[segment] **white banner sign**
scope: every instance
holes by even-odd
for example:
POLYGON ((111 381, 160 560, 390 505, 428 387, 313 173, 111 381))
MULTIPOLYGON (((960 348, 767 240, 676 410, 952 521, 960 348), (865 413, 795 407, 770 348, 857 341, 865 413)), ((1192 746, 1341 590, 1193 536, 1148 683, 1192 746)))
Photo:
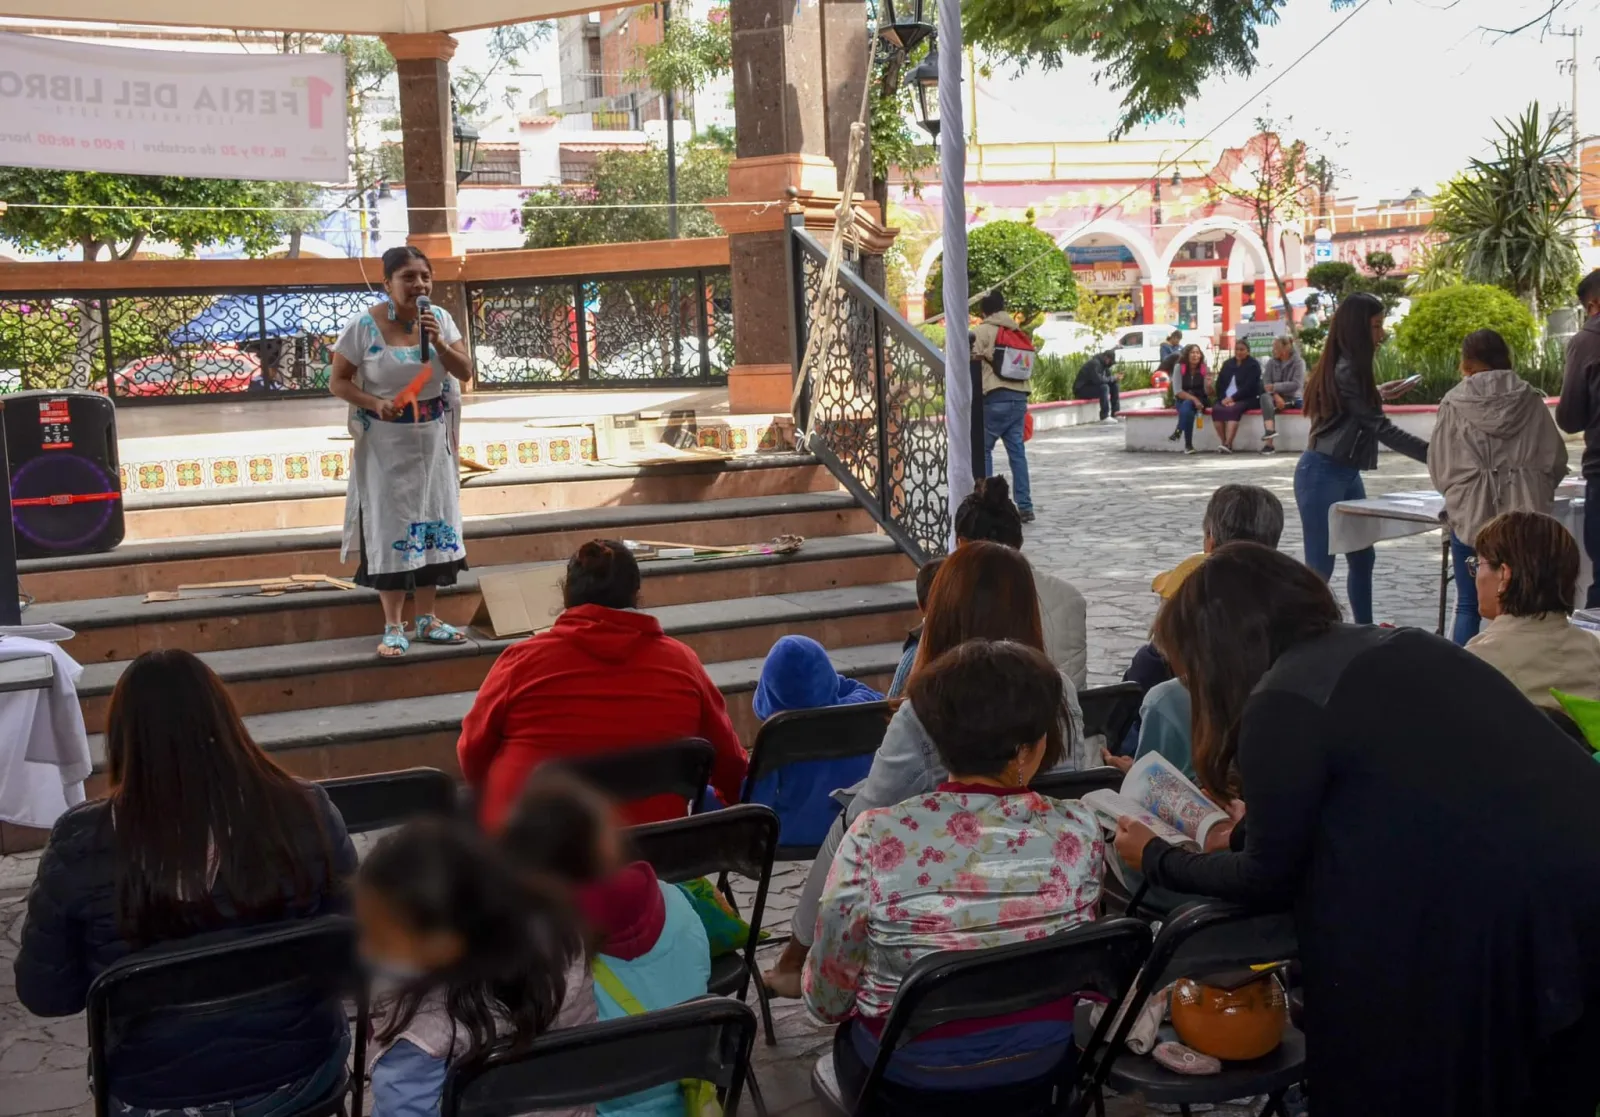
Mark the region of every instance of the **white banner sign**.
POLYGON ((319 52, 283 55, 164 51, 105 46, 0 32, 0 165, 137 174, 243 179, 343 182, 349 177, 344 61, 341 55, 319 52))

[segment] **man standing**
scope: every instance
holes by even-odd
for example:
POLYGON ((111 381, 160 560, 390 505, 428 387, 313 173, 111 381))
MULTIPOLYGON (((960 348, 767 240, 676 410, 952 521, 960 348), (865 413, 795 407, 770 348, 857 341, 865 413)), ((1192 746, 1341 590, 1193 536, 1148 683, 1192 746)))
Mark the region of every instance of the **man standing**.
POLYGON ((1098 399, 1100 403, 1100 418, 1102 422, 1113 421, 1120 417, 1120 375, 1112 370, 1116 360, 1115 352, 1108 350, 1093 356, 1082 366, 1074 382, 1074 397, 1080 400, 1098 399))
POLYGON ((1165 341, 1160 345, 1159 356, 1161 361, 1165 362, 1168 358, 1178 356, 1182 350, 1182 331, 1175 329, 1170 333, 1165 341))
POLYGON ((1034 521, 1024 435, 1029 387, 1026 382, 1000 378, 996 365, 996 339, 1002 329, 1019 330, 1020 326, 1006 310, 1005 298, 999 290, 990 290, 978 303, 982 321, 973 331, 972 358, 982 362, 985 476, 994 476, 993 450, 996 440, 1003 441, 1010 467, 1012 494, 1024 524, 1034 521))
POLYGON ((1282 335, 1274 340, 1271 355, 1263 364, 1263 390, 1260 402, 1264 428, 1262 453, 1275 453, 1275 418, 1277 410, 1301 407, 1307 370, 1304 359, 1296 350, 1294 339, 1288 335, 1282 335))
MULTIPOLYGON (((1571 434, 1583 432, 1586 438, 1581 470, 1585 481, 1584 548, 1592 563, 1600 570, 1600 268, 1586 275, 1578 287, 1578 297, 1583 309, 1585 324, 1570 340, 1567 348, 1562 392, 1556 411, 1556 423, 1562 431, 1571 434)), ((1590 583, 1586 604, 1588 608, 1600 607, 1600 576, 1590 583)))

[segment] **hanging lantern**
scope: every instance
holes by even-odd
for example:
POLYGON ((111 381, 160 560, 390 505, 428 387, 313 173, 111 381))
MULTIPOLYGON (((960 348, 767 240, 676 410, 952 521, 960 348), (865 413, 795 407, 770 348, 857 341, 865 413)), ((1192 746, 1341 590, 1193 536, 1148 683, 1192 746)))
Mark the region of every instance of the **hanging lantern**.
POLYGON ((913 88, 916 98, 919 123, 937 140, 939 132, 939 57, 936 45, 929 49, 923 61, 907 74, 907 81, 913 88))
POLYGON ((879 0, 879 14, 878 37, 901 51, 909 52, 934 32, 934 28, 925 17, 925 4, 923 0, 879 0))

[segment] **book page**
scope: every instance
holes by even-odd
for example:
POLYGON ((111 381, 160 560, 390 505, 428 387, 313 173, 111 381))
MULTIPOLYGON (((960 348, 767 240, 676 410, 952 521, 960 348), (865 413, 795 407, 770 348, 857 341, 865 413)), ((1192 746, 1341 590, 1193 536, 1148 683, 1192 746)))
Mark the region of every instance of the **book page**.
POLYGON ((1122 785, 1121 795, 1137 804, 1188 838, 1202 845, 1206 836, 1219 821, 1227 821, 1228 816, 1170 762, 1158 753, 1148 753, 1133 764, 1122 785))
POLYGON ((1137 803, 1116 792, 1100 789, 1084 795, 1081 801, 1088 806, 1108 833, 1114 833, 1119 819, 1126 818, 1139 822, 1150 828, 1155 835, 1175 846, 1191 850, 1199 850, 1197 844, 1192 840, 1143 808, 1137 803))

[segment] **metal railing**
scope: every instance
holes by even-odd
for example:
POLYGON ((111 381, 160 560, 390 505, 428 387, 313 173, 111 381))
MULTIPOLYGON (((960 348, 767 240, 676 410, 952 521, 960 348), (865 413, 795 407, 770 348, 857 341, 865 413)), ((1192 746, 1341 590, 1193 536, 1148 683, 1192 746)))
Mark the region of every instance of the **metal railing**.
POLYGON ((469 283, 467 289, 479 389, 638 387, 642 385, 687 386, 725 384, 733 358, 732 280, 726 267, 469 283))
POLYGON ((919 563, 946 551, 950 527, 948 499, 944 361, 939 351, 848 266, 840 268, 838 285, 829 293, 821 289, 828 249, 803 229, 799 219, 791 219, 788 244, 793 304, 796 368, 807 348, 814 305, 834 316, 836 327, 831 344, 822 352, 796 416, 808 446, 900 546, 919 563))

